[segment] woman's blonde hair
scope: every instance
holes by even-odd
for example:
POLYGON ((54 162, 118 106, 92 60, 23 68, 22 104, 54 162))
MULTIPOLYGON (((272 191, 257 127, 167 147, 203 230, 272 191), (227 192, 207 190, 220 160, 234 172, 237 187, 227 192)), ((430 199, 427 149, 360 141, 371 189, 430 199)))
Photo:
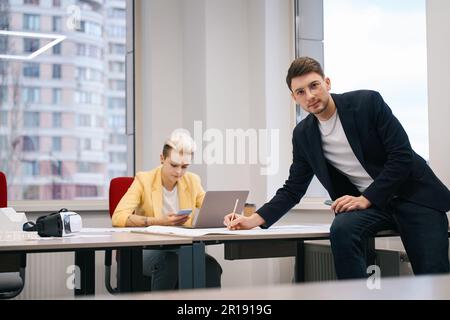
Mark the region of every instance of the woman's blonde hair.
POLYGON ((163 152, 163 158, 167 158, 172 150, 181 155, 193 155, 196 147, 194 141, 186 130, 179 129, 174 131, 164 143, 163 152))

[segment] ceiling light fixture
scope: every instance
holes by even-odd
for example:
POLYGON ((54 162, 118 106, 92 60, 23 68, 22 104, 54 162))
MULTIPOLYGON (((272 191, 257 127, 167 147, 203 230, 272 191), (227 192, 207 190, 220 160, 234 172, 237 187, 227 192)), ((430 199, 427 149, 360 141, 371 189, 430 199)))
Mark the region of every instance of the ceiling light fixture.
POLYGON ((12 31, 0 30, 0 35, 11 36, 26 37, 31 38, 35 38, 54 39, 49 43, 28 55, 18 55, 0 54, 0 59, 19 60, 30 60, 34 58, 52 47, 66 39, 66 36, 62 35, 39 33, 12 31))

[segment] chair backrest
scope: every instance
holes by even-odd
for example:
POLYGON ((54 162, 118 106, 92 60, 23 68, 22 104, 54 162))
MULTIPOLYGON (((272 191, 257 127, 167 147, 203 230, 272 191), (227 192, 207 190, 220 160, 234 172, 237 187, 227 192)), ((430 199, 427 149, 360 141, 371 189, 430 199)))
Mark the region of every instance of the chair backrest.
POLYGON ((0 172, 0 208, 8 207, 7 206, 7 186, 6 177, 3 172, 0 172))
MULTIPOLYGON (((24 287, 25 281, 26 254, 4 254, 0 262, 0 269, 4 270, 0 274, 0 299, 9 299, 15 297, 21 293, 24 287), (3 272, 5 270, 8 272, 3 272)), ((7 183, 5 174, 0 171, 0 208, 7 207, 7 183)))
POLYGON ((119 202, 123 196, 127 191, 131 185, 134 179, 133 177, 115 177, 117 178, 113 178, 110 182, 109 195, 109 213, 112 218, 112 216, 119 202))

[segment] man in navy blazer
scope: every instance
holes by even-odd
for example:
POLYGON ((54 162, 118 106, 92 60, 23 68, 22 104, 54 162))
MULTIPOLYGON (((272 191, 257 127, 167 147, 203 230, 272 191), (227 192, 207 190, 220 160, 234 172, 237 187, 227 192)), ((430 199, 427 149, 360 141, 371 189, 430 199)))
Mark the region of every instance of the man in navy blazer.
POLYGON ((288 179, 271 200, 249 217, 239 217, 231 221, 231 214, 225 217, 224 223, 232 229, 248 229, 257 226, 268 228, 299 202, 305 193, 315 174, 334 201, 331 208, 336 214, 330 229, 330 238, 338 279, 367 277, 366 246, 367 240, 383 230, 394 229, 398 230, 415 274, 449 273, 448 243, 448 222, 446 211, 450 210, 450 191, 435 175, 424 159, 412 150, 407 134, 378 92, 366 90, 355 91, 342 94, 330 94, 331 84, 330 79, 324 76, 323 69, 317 61, 308 57, 302 57, 295 60, 290 66, 286 80, 294 101, 310 114, 295 127, 293 134, 293 159, 288 179))

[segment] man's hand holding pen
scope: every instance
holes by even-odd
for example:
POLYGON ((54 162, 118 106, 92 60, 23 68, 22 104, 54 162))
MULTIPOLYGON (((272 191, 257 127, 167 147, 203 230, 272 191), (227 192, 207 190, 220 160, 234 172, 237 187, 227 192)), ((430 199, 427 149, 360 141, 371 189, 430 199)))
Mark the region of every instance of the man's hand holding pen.
POLYGON ((265 221, 259 214, 255 213, 248 217, 244 216, 245 215, 236 214, 232 212, 224 217, 224 225, 230 230, 245 230, 252 229, 265 223, 265 221))

